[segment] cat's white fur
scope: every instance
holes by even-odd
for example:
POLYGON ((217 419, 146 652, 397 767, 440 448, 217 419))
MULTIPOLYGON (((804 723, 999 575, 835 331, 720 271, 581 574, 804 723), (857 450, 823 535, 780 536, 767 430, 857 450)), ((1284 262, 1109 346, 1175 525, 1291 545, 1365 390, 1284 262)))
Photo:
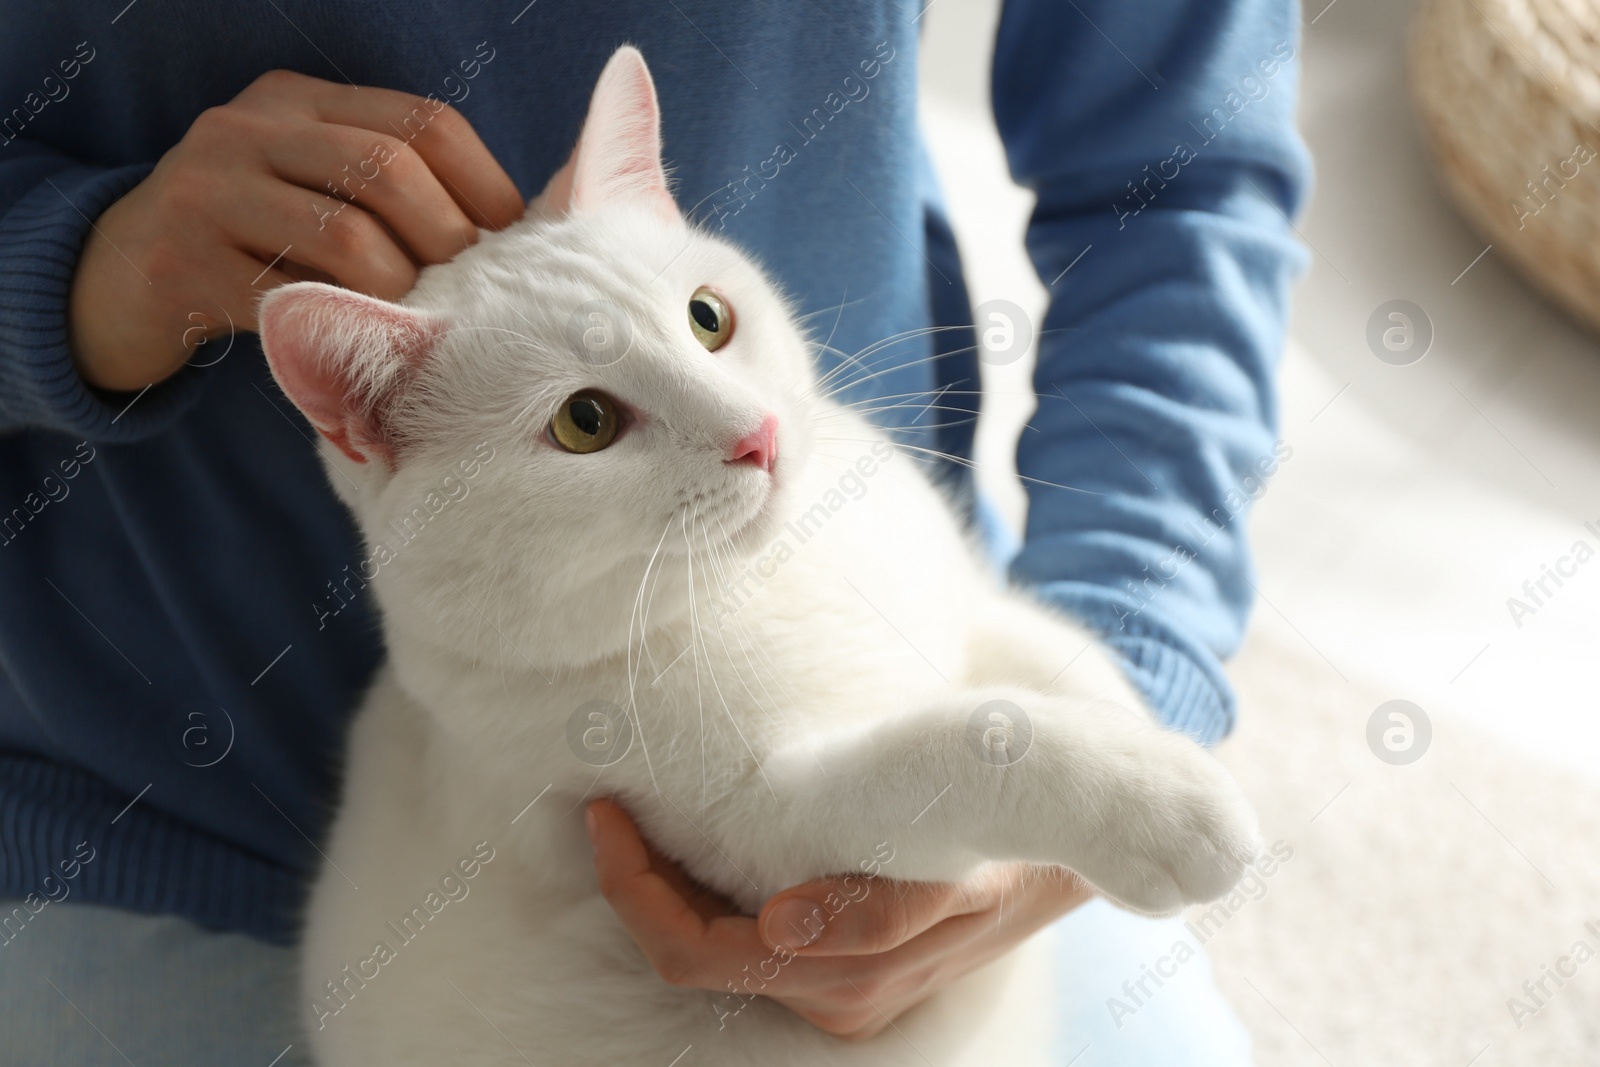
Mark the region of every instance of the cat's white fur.
MULTIPOLYGON (((1160 913, 1228 891, 1255 853, 1254 816, 1227 774, 1197 745, 1158 726, 1107 654, 1074 623, 997 583, 919 468, 864 418, 829 399, 812 371, 811 346, 761 271, 731 245, 686 226, 661 175, 655 94, 640 54, 623 48, 602 74, 573 165, 523 221, 430 270, 399 306, 307 282, 273 291, 262 303, 262 339, 278 381, 324 435, 330 479, 379 553, 363 568, 382 609, 389 658, 353 724, 344 794, 304 929, 302 990, 311 1042, 320 1064, 659 1064, 735 1065, 1042 1064, 1051 1008, 1048 968, 1028 946, 967 977, 865 1043, 832 1038, 768 1000, 686 988, 658 977, 599 893, 582 815, 589 798, 616 796, 659 849, 752 914, 775 891, 824 875, 866 871, 899 880, 962 880, 990 861, 1067 866, 1125 906, 1160 913), (584 456, 561 451, 546 434, 558 402, 582 388, 602 389, 628 406, 630 423, 611 448, 584 456), (597 299, 624 310, 633 334, 626 356, 579 357, 570 328, 597 299), (625 756, 603 768, 574 745, 598 700, 625 710, 635 736, 625 756), (731 342, 710 354, 692 336, 685 305, 701 284, 720 291, 737 318, 731 342), (727 460, 729 446, 775 414, 779 457, 772 472, 727 460), (973 713, 991 700, 1022 708, 1007 721, 973 713)), ((729 988, 755 989, 782 964, 754 959, 729 988)))

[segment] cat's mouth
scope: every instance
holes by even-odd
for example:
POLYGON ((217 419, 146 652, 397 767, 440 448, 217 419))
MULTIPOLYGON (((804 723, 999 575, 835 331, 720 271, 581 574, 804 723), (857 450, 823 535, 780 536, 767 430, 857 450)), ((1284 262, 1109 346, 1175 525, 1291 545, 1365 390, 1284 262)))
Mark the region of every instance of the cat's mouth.
POLYGON ((752 552, 765 545, 777 525, 779 486, 778 474, 775 468, 772 472, 740 472, 738 477, 725 481, 718 488, 698 491, 680 500, 678 512, 689 528, 697 531, 697 538, 703 538, 707 547, 720 546, 740 554, 752 552))
POLYGON ((728 538, 729 543, 736 547, 751 547, 765 541, 765 535, 773 524, 778 493, 777 473, 775 467, 768 477, 766 486, 757 505, 745 520, 732 529, 728 538))

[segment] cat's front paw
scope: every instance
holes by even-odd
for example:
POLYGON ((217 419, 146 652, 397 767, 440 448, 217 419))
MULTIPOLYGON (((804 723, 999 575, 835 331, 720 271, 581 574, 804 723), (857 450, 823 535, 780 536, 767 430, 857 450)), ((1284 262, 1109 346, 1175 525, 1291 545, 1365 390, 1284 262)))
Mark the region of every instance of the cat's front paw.
POLYGON ((1111 899, 1133 910, 1153 914, 1169 914, 1187 905, 1213 900, 1232 890, 1261 850, 1256 814, 1231 776, 1213 757, 1184 737, 1169 735, 1153 739, 1155 752, 1144 752, 1132 777, 1114 787, 1115 799, 1104 808, 1105 819, 1094 829, 1089 848, 1094 869, 1077 871, 1111 899))

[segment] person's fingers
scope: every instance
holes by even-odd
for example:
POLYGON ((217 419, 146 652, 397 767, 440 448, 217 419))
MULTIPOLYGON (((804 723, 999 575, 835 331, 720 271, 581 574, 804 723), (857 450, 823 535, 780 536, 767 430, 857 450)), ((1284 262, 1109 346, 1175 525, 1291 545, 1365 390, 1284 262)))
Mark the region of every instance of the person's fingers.
MULTIPOLYGON (((366 130, 322 123, 307 125, 305 135, 277 140, 266 148, 267 163, 279 178, 323 196, 352 202, 380 218, 401 241, 414 259, 425 265, 445 262, 477 240, 478 230, 418 154, 402 140, 366 130)), ((325 201, 324 210, 336 210, 339 205, 325 201)))
POLYGON ((720 990, 751 958, 758 958, 762 950, 751 919, 736 914, 728 902, 694 884, 676 864, 647 846, 625 811, 609 799, 592 802, 586 814, 601 892, 658 974, 670 984, 720 990))
POLYGON ((874 956, 795 957, 765 993, 816 1026, 834 1035, 856 1038, 870 1036, 962 974, 1008 950, 1016 941, 1008 939, 994 948, 986 945, 994 933, 994 916, 982 913, 951 918, 894 950, 874 956))
POLYGON ((877 955, 795 958, 771 994, 792 1011, 826 1032, 849 1039, 863 1039, 879 1032, 902 1014, 960 977, 996 959, 1042 927, 1092 895, 1087 886, 1057 871, 1038 872, 1006 889, 1005 902, 987 910, 952 916, 889 952, 877 955))
POLYGON ((211 301, 202 301, 185 313, 184 346, 193 353, 190 362, 202 362, 206 357, 195 350, 201 347, 219 354, 227 345, 221 341, 233 332, 245 333, 257 330, 257 305, 266 291, 297 280, 275 265, 270 267, 265 259, 259 259, 238 249, 229 247, 221 250, 211 271, 214 283, 211 301))
POLYGON ((415 263, 377 219, 357 205, 328 199, 274 178, 264 176, 244 182, 227 216, 217 220, 231 238, 246 251, 273 266, 285 258, 326 273, 344 287, 382 299, 397 300, 410 290, 419 272, 415 263))
POLYGON ((1000 888, 992 878, 980 877, 961 883, 918 883, 860 876, 821 879, 782 891, 765 904, 759 917, 761 937, 773 948, 788 948, 808 957, 840 955, 868 955, 889 952, 954 915, 989 909, 1000 888))
POLYGON ((314 281, 337 285, 337 280, 332 275, 286 257, 278 262, 276 269, 287 275, 294 281, 314 281))
POLYGON ((452 107, 445 106, 423 132, 410 140, 410 144, 426 162, 476 225, 495 230, 502 229, 523 216, 525 205, 516 186, 465 118, 452 107))
POLYGON ((960 886, 928 887, 877 879, 823 880, 790 890, 788 897, 807 890, 825 899, 829 888, 853 894, 828 920, 835 923, 851 909, 861 909, 874 895, 899 902, 882 914, 905 913, 900 930, 920 929, 918 934, 888 934, 899 943, 876 954, 798 956, 784 947, 773 948, 757 934, 757 922, 734 914, 730 903, 694 884, 680 867, 648 846, 624 811, 607 800, 591 804, 591 834, 602 892, 656 971, 671 984, 773 998, 826 1031, 848 1037, 867 1037, 950 981, 992 959, 1081 899, 1056 871, 1023 879, 1017 870, 988 872, 960 886), (1007 893, 1008 911, 996 914, 999 893, 1007 893))
MULTIPOLYGON (((668 983, 721 991, 729 989, 748 994, 758 993, 826 1012, 849 990, 852 975, 874 990, 883 988, 883 973, 907 971, 912 964, 898 958, 804 960, 784 950, 772 950, 757 936, 755 920, 737 914, 730 903, 694 884, 680 867, 645 843, 626 812, 608 799, 591 803, 588 816, 601 892, 654 968, 668 983)), ((917 949, 925 954, 939 951, 942 946, 931 942, 917 949)))
POLYGON ((525 208, 517 188, 464 116, 443 101, 382 88, 347 86, 308 78, 314 84, 295 86, 295 91, 304 94, 316 118, 323 122, 360 128, 398 138, 416 151, 475 225, 497 230, 520 218, 525 208))
POLYGON ((716 917, 738 914, 732 903, 694 882, 680 866, 654 848, 644 839, 627 811, 611 799, 607 798, 591 802, 586 817, 604 894, 607 872, 637 876, 654 875, 707 922, 716 917))

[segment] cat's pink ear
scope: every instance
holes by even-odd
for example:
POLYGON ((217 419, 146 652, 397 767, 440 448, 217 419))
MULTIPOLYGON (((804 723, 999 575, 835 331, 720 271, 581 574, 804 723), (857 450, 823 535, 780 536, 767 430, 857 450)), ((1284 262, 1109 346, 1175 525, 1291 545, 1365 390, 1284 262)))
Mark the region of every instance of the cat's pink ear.
POLYGON ((568 206, 577 211, 595 210, 620 203, 633 202, 648 206, 666 218, 679 221, 682 216, 668 189, 661 159, 660 112, 654 84, 641 52, 631 46, 623 46, 612 55, 598 80, 572 164, 570 190, 555 188, 563 183, 553 180, 549 200, 552 207, 568 206))
POLYGON ((392 406, 403 385, 427 356, 443 330, 440 322, 413 310, 323 283, 305 282, 275 288, 263 298, 259 313, 259 334, 271 371, 281 388, 320 433, 352 459, 362 463, 377 459, 394 469, 396 448, 388 423, 392 406))

